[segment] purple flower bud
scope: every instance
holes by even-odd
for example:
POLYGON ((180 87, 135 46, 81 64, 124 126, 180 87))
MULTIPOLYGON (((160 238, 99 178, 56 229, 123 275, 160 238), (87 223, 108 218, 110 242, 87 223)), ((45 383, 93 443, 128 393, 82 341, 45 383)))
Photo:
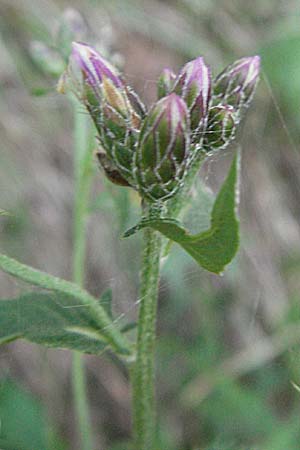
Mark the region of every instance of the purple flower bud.
POLYGON ((211 94, 211 75, 210 68, 205 63, 203 57, 199 57, 184 65, 179 74, 175 83, 174 92, 182 97, 185 101, 188 107, 190 113, 191 123, 191 128, 194 138, 198 138, 198 133, 204 126, 207 117, 211 94))
POLYGON ((176 75, 175 74, 171 69, 167 68, 165 68, 161 74, 158 80, 157 87, 158 99, 162 98, 169 94, 172 90, 176 79, 176 75))
MULTIPOLYGON (((69 64, 66 72, 61 79, 58 88, 61 93, 70 87, 73 92, 88 110, 94 122, 99 133, 100 141, 101 145, 125 178, 131 180, 132 161, 137 132, 140 125, 140 117, 135 110, 129 98, 128 90, 116 69, 97 52, 91 47, 85 44, 75 42, 69 60, 69 64)), ((133 98, 133 93, 131 92, 130 97, 133 98)))
POLYGON ((224 149, 234 138, 235 134, 236 127, 235 118, 235 112, 232 106, 227 105, 225 106, 215 106, 210 108, 207 126, 203 142, 203 147, 207 152, 224 149))
POLYGON ((86 106, 92 106, 88 104, 90 97, 94 97, 93 101, 99 103, 104 101, 106 97, 113 100, 113 106, 117 111, 122 112, 125 116, 127 111, 126 102, 123 90, 125 87, 116 69, 107 61, 103 58, 91 47, 83 43, 73 42, 71 55, 69 59, 69 63, 67 71, 70 86, 79 99, 85 102, 86 106), (104 87, 105 83, 108 87, 104 87))
POLYGON ((224 70, 216 79, 214 84, 213 97, 214 104, 226 104, 230 105, 235 109, 237 113, 240 113, 242 108, 248 107, 253 96, 259 76, 260 68, 260 56, 254 56, 252 57, 245 57, 238 60, 224 69, 224 70))
POLYGON ((189 114, 185 103, 177 94, 173 93, 161 99, 153 106, 148 115, 142 128, 139 143, 136 154, 135 166, 135 176, 137 185, 142 195, 152 201, 166 199, 174 195, 181 184, 189 159, 189 114))

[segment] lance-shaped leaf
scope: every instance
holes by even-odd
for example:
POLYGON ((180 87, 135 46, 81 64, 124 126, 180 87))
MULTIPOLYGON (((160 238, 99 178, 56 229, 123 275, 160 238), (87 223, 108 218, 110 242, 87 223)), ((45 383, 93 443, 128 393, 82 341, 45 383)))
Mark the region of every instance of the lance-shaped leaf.
POLYGON ((14 299, 0 301, 0 344, 14 340, 19 338, 23 338, 31 342, 44 345, 49 347, 64 348, 75 350, 87 353, 97 354, 103 351, 110 343, 106 336, 105 329, 102 331, 90 308, 79 299, 69 295, 61 293, 45 293, 33 292, 14 299))
POLYGON ((211 218, 211 228, 199 234, 191 235, 173 219, 163 218, 144 218, 140 223, 130 230, 125 233, 125 237, 129 236, 140 229, 150 227, 161 232, 163 235, 177 243, 184 249, 197 261, 199 265, 211 272, 218 274, 222 272, 225 266, 231 262, 237 252, 239 241, 239 223, 236 214, 238 195, 239 158, 237 154, 233 161, 228 175, 214 203, 211 218))
MULTIPOLYGON (((81 310, 86 309, 91 315, 94 321, 97 325, 97 329, 101 334, 105 335, 106 342, 110 344, 111 348, 118 353, 126 355, 131 353, 130 347, 127 340, 124 339, 121 333, 116 327, 111 319, 107 314, 100 302, 86 291, 75 284, 70 282, 37 270, 29 266, 20 263, 12 258, 7 257, 6 255, 0 254, 0 269, 9 274, 26 282, 57 293, 55 298, 68 298, 82 306, 81 310)), ((36 306, 38 308, 39 297, 35 296, 36 306)), ((46 313, 44 316, 44 324, 49 319, 46 313)), ((21 300, 18 301, 21 309, 21 300)), ((70 312, 69 307, 65 311, 70 312)))

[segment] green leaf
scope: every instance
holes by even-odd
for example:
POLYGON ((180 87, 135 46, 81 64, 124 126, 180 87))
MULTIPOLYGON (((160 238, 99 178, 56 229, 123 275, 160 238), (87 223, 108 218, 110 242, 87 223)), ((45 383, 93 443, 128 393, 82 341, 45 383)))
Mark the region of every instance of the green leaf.
MULTIPOLYGON (((126 355, 131 353, 128 342, 121 333, 115 326, 97 299, 92 296, 86 291, 75 284, 32 268, 4 255, 0 254, 0 269, 28 283, 53 291, 58 293, 60 299, 65 294, 68 298, 72 298, 73 304, 77 301, 82 307, 79 311, 89 310, 97 325, 98 329, 102 329, 107 341, 116 352, 126 355)), ((35 305, 38 309, 38 297, 35 297, 36 301, 35 305)), ((65 311, 71 315, 70 307, 65 311)), ((43 319, 47 322, 47 316, 43 319)))
POLYGON ((61 450, 66 448, 61 441, 53 429, 49 428, 49 419, 47 416, 46 411, 41 402, 30 393, 21 387, 8 380, 3 380, 0 385, 0 415, 1 419, 0 438, 0 446, 1 450, 11 450, 15 449, 22 450, 29 450, 36 449, 43 450, 52 449, 61 450))
POLYGON ((143 218, 140 223, 125 233, 124 237, 129 236, 139 230, 146 227, 150 227, 161 232, 163 235, 177 243, 189 253, 198 263, 201 266, 207 270, 217 274, 223 271, 224 267, 231 262, 237 251, 239 242, 239 223, 236 214, 238 191, 237 187, 239 167, 239 158, 237 154, 233 161, 228 175, 214 203, 211 216, 211 224, 210 229, 200 233, 192 235, 179 225, 177 221, 173 219, 163 218, 143 218))
POLYGON ((83 303, 78 299, 69 295, 60 293, 45 293, 33 292, 14 299, 0 301, 0 345, 18 338, 23 338, 31 342, 44 345, 49 347, 64 348, 80 351, 86 353, 98 354, 104 350, 109 344, 105 330, 99 326, 91 310, 83 303))
POLYGON ((126 333, 130 331, 132 331, 132 330, 137 328, 137 322, 130 322, 126 324, 121 328, 121 332, 124 333, 126 333))
MULTIPOLYGON (((112 301, 112 289, 108 287, 102 294, 100 301, 101 306, 104 308, 110 318, 113 320, 112 301)), ((126 333, 137 327, 137 323, 135 322, 129 322, 120 328, 121 333, 126 333)))
POLYGON ((123 238, 125 238, 129 237, 133 235, 137 232, 146 227, 151 227, 155 228, 154 224, 158 223, 162 225, 166 225, 166 227, 170 226, 171 229, 172 225, 176 226, 174 227, 180 227, 180 224, 176 219, 163 217, 159 218, 156 217, 154 218, 143 217, 138 224, 137 224, 133 227, 129 229, 123 234, 123 238))
POLYGON ((19 388, 11 382, 7 382, 1 383, 0 392, 0 410, 1 418, 0 445, 1 449, 13 449, 28 450, 35 448, 46 449, 46 426, 45 415, 41 404, 28 393, 19 388))
POLYGON ((112 308, 112 290, 113 289, 109 288, 105 290, 102 295, 100 301, 101 306, 104 308, 108 316, 112 319, 113 319, 112 308))

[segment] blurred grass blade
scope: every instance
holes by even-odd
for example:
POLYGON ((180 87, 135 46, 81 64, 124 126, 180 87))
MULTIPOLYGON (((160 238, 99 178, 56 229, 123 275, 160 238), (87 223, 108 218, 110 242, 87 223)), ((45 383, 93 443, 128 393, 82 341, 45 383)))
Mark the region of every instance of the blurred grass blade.
POLYGON ((0 208, 0 216, 9 216, 10 214, 6 211, 0 208))
POLYGON ((230 263, 237 251, 239 242, 239 223, 236 214, 236 209, 238 193, 237 189, 239 168, 239 155, 236 155, 233 161, 228 175, 214 203, 211 216, 211 228, 198 234, 191 235, 174 220, 166 218, 142 219, 142 221, 123 235, 127 237, 139 230, 146 227, 150 227, 161 232, 163 235, 177 243, 198 262, 198 264, 207 270, 214 273, 221 273, 225 266, 230 263))
MULTIPOLYGON (((130 353, 127 342, 108 316, 106 312, 95 298, 75 284, 32 268, 2 254, 0 254, 0 268, 5 272, 13 276, 31 284, 66 295, 75 299, 88 308, 96 323, 97 323, 98 329, 105 329, 105 335, 107 340, 111 345, 114 350, 122 354, 126 354, 130 353)), ((39 297, 36 297, 36 307, 38 307, 39 297)))

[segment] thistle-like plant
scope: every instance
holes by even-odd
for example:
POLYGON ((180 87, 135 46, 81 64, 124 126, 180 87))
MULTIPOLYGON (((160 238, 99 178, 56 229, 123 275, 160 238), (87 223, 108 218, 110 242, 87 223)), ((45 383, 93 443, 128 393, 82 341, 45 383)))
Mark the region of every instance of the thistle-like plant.
POLYGON ((174 219, 178 210, 175 203, 182 204, 190 188, 200 163, 206 155, 225 148, 233 139, 243 111, 250 103, 259 75, 259 57, 243 58, 228 67, 212 82, 210 69, 201 57, 189 62, 182 68, 177 76, 169 69, 164 70, 158 81, 158 100, 147 113, 137 95, 125 83, 117 71, 90 47, 84 44, 74 43, 68 67, 59 84, 59 89, 65 91, 69 87, 89 111, 98 131, 101 148, 100 162, 111 180, 132 187, 139 192, 143 204, 144 216, 139 224, 124 235, 128 236, 141 228, 146 227, 144 260, 141 276, 141 303, 138 325, 137 355, 133 376, 133 393, 135 444, 136 450, 145 450, 153 447, 153 359, 155 328, 155 316, 161 240, 154 230, 160 231, 164 236, 177 242, 196 259, 198 263, 207 269, 218 273, 230 262, 236 252, 238 244, 238 225, 235 213, 236 200, 237 162, 235 157, 232 167, 215 203, 212 213, 211 228, 200 235, 189 235, 174 219), (166 209, 170 217, 164 216, 166 209))
MULTIPOLYGON (((0 342, 6 342, 20 337, 49 346, 69 348, 88 353, 98 353, 108 346, 130 366, 133 396, 133 417, 134 439, 132 446, 135 450, 155 450, 154 358, 156 310, 161 253, 167 254, 167 239, 176 242, 204 268, 214 273, 220 273, 236 254, 239 238, 236 212, 239 158, 235 156, 228 174, 216 198, 211 215, 210 229, 197 234, 189 234, 177 220, 190 195, 191 188, 203 160, 214 152, 223 151, 234 138, 241 119, 253 96, 259 75, 260 61, 258 56, 243 58, 230 65, 213 81, 210 69, 201 56, 189 62, 176 74, 165 68, 158 80, 158 100, 148 111, 132 88, 127 85, 119 71, 90 46, 74 41, 67 67, 58 84, 59 92, 72 92, 89 113, 96 128, 98 145, 97 156, 103 171, 112 182, 135 190, 140 196, 143 213, 140 222, 125 233, 125 238, 144 228, 144 246, 140 285, 140 307, 137 325, 137 342, 132 344, 117 327, 101 303, 79 286, 37 271, 0 254, 0 266, 3 270, 28 282, 49 290, 50 294, 30 293, 20 299, 0 302, 0 342), (69 305, 86 304, 88 309, 64 309, 69 305), (23 307, 22 321, 11 321, 14 314, 20 314, 23 307), (46 316, 45 327, 40 326, 46 316)), ((86 443, 85 450, 91 450, 86 443)))

